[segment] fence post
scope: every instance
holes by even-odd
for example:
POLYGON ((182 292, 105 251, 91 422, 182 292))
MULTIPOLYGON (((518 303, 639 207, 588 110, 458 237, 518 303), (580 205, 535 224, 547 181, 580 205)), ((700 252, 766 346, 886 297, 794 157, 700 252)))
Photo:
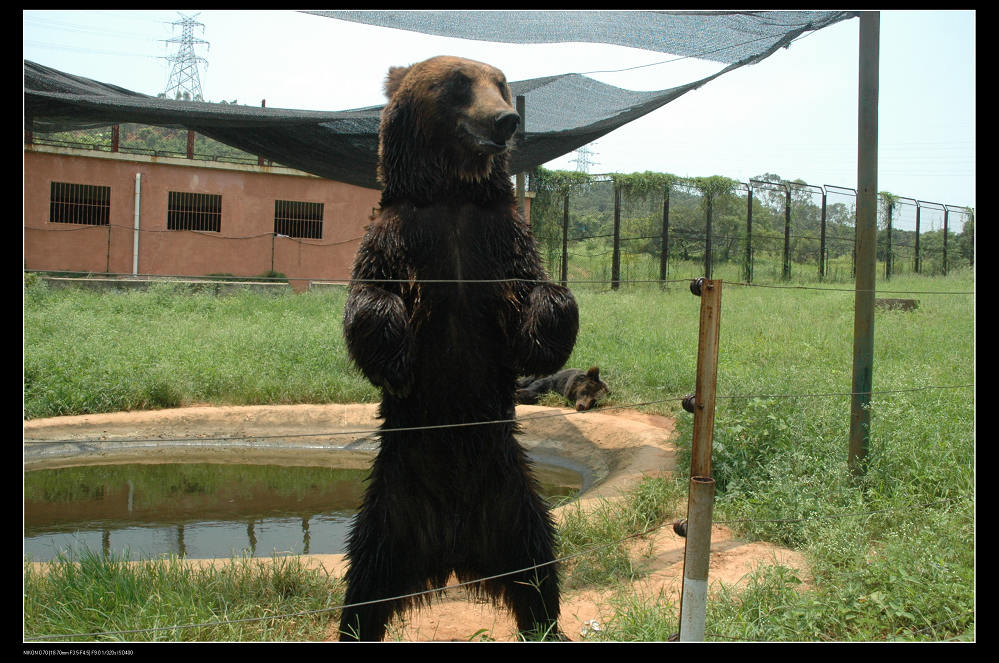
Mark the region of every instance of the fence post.
POLYGON ((753 274, 752 265, 752 202, 753 196, 751 182, 747 182, 747 219, 746 242, 745 271, 745 275, 747 283, 752 283, 752 276, 753 274))
POLYGON ((703 194, 706 196, 706 213, 705 236, 705 262, 704 264, 705 278, 710 279, 712 274, 712 263, 711 259, 712 245, 712 231, 713 191, 707 191, 703 194))
POLYGON ((820 280, 824 280, 826 273, 826 232, 827 210, 827 192, 823 187, 822 194, 820 241, 819 270, 820 280))
POLYGON ((684 406, 694 413, 694 428, 690 446, 690 486, 687 498, 687 527, 683 558, 683 589, 680 596, 680 639, 683 643, 704 640, 704 623, 707 606, 708 582, 708 568, 711 557, 711 519, 714 501, 715 482, 711 477, 711 447, 714 430, 715 402, 715 387, 718 376, 718 343, 721 327, 721 282, 701 278, 690 284, 691 292, 701 297, 701 315, 697 343, 697 385, 692 404, 688 398, 684 406))
POLYGON ((613 238, 612 266, 611 273, 611 286, 613 290, 619 289, 620 273, 620 241, 621 189, 618 183, 614 181, 614 215, 613 238))
POLYGON ((944 218, 943 251, 943 258, 942 262, 943 270, 943 275, 946 276, 948 271, 948 245, 949 223, 949 207, 944 204, 944 218))
POLYGON ((785 182, 784 185, 786 194, 785 201, 785 222, 784 245, 783 270, 782 278, 786 281, 790 280, 791 274, 791 252, 790 245, 791 223, 791 188, 789 183, 785 182))
POLYGON ((669 218, 670 196, 672 185, 668 184, 665 189, 664 194, 662 230, 662 243, 660 261, 660 276, 661 286, 665 287, 668 276, 669 235, 669 218))
MULTIPOLYGON (((522 144, 525 137, 525 122, 526 102, 524 94, 516 96, 516 110, 520 118, 516 134, 517 138, 516 143, 519 148, 522 144)), ((517 205, 521 215, 526 221, 525 184, 524 172, 519 172, 515 174, 516 187, 517 205)))
POLYGON ((893 232, 893 216, 894 206, 891 199, 886 200, 887 214, 887 227, 886 240, 887 242, 885 258, 885 277, 886 281, 890 279, 892 275, 893 251, 892 238, 893 232))
POLYGON ((722 280, 697 279, 690 287, 701 299, 697 363, 697 372, 693 424, 691 458, 691 476, 700 476, 709 477, 711 473, 711 448, 713 433, 715 402, 715 389, 717 378, 717 361, 720 332, 720 324, 722 280))
POLYGON ((691 462, 684 560, 684 570, 680 612, 680 641, 700 641, 704 639, 714 488, 714 481, 711 477, 711 462, 720 325, 722 281, 701 278, 691 283, 691 291, 701 297, 700 319, 698 345, 696 389, 693 402, 684 405, 694 414, 691 448, 691 462))
POLYGON ((920 242, 921 208, 920 201, 916 200, 915 238, 914 249, 914 272, 919 275, 920 272, 920 242))
POLYGON ((879 48, 879 11, 861 12, 859 34, 858 176, 856 223, 857 241, 853 367, 848 465, 854 476, 862 476, 870 442, 870 408, 873 372, 874 310, 876 278, 877 217, 879 48))
POLYGON ((567 284, 567 236, 569 220, 569 201, 570 195, 567 189, 564 199, 562 233, 562 248, 561 271, 561 284, 564 288, 567 284))

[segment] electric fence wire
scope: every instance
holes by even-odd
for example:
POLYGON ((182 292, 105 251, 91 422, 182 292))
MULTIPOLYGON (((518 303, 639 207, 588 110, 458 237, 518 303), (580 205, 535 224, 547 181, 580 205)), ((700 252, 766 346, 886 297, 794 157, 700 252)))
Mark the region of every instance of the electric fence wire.
MULTIPOLYGON (((348 606, 336 606, 317 610, 262 617, 142 629, 102 632, 37 636, 34 640, 64 639, 145 633, 263 621, 306 616, 343 609, 348 606)), ((528 571, 570 560, 606 547, 619 545, 627 540, 647 535, 669 524, 662 523, 638 533, 632 534, 610 543, 600 544, 555 560, 521 569, 445 587, 426 590, 405 595, 361 603, 357 605, 420 597, 528 571)), ((147 439, 131 438, 115 440, 119 442, 162 442, 249 440, 278 438, 376 434, 383 431, 379 429, 359 429, 350 431, 330 431, 319 433, 266 436, 250 436, 211 438, 161 438, 147 439)), ((719 524, 763 522, 801 522, 807 520, 866 516, 906 508, 924 508, 955 499, 946 499, 923 504, 889 508, 869 512, 834 514, 794 519, 736 519, 714 521, 719 524)), ((512 419, 412 427, 389 429, 393 431, 404 431, 516 423, 541 418, 582 414, 588 412, 560 411, 552 413, 543 413, 512 419)), ((840 396, 853 396, 853 392, 825 392, 809 394, 760 394, 716 396, 716 399, 781 398, 822 398, 840 396)), ((912 392, 933 389, 951 389, 974 388, 974 384, 936 385, 871 392, 871 395, 912 392)), ((855 289, 828 288, 807 286, 765 285, 734 282, 724 283, 752 287, 856 292, 855 289)), ((682 399, 686 396, 675 396, 656 400, 602 408, 602 410, 636 408, 682 399)), ((499 279, 495 280, 430 280, 434 283, 493 283, 523 280, 519 279, 499 279)), ((106 440, 76 440, 47 440, 32 444, 43 444, 101 442, 106 440)), ((942 294, 973 295, 975 292, 949 292, 927 291, 918 294, 942 294)), ((411 282, 410 280, 375 280, 375 282, 411 282)), ((668 282, 687 283, 691 279, 677 279, 668 282)), ((661 283, 661 280, 631 281, 661 283)), ((343 283, 357 283, 357 280, 344 280, 343 283)), ((603 280, 586 283, 609 283, 603 280)))
MULTIPOLYGON (((93 280, 97 278, 119 279, 124 282, 145 280, 168 283, 175 281, 183 283, 199 282, 208 283, 243 283, 248 284, 268 282, 282 283, 288 281, 307 281, 326 284, 338 284, 348 286, 356 284, 385 284, 396 283, 416 285, 421 284, 488 284, 513 283, 558 284, 555 280, 514 278, 487 279, 371 279, 312 277, 228 277, 223 281, 218 278, 199 275, 167 274, 142 274, 103 272, 98 276, 94 272, 58 270, 35 270, 25 269, 23 274, 78 274, 93 280)), ((723 284, 742 287, 858 293, 865 292, 888 294, 949 295, 976 295, 976 291, 913 291, 905 290, 841 288, 819 286, 764 284, 723 280, 723 284)), ((687 278, 669 279, 569 279, 566 285, 611 285, 616 282, 621 285, 674 284, 688 283, 693 279, 687 278)))
MULTIPOLYGON (((31 446, 71 444, 118 443, 164 443, 201 442, 205 443, 278 439, 376 435, 382 433, 411 432, 452 428, 462 428, 494 425, 521 424, 549 418, 599 414, 608 410, 635 409, 677 401, 682 401, 691 395, 673 396, 660 399, 617 405, 606 405, 596 409, 584 411, 558 409, 553 412, 541 412, 514 418, 469 422, 387 428, 365 428, 346 430, 325 431, 313 433, 285 433, 273 435, 250 435, 215 437, 141 438, 122 438, 108 439, 82 438, 47 440, 31 439, 31 446)), ((716 395, 715 400, 812 398, 849 397, 859 395, 853 392, 823 392, 804 394, 754 394, 716 395)), ((899 393, 908 393, 931 390, 944 390, 974 388, 973 384, 935 385, 864 392, 864 395, 876 396, 899 393)))
MULTIPOLYGON (((535 570, 591 554, 603 549, 618 546, 627 541, 647 536, 674 524, 670 522, 663 522, 609 542, 595 544, 584 549, 552 560, 515 570, 449 585, 386 598, 291 613, 208 622, 204 622, 138 629, 66 634, 50 634, 35 636, 29 641, 40 641, 60 638, 69 639, 87 637, 130 635, 194 628, 200 628, 296 618, 312 616, 344 609, 390 601, 407 600, 444 592, 535 570)), ((713 522, 720 524, 751 522, 797 522, 850 517, 868 517, 875 514, 900 510, 923 509, 940 504, 958 501, 958 498, 946 498, 918 504, 903 505, 867 512, 856 512, 811 516, 807 518, 770 520, 718 520, 713 522)))

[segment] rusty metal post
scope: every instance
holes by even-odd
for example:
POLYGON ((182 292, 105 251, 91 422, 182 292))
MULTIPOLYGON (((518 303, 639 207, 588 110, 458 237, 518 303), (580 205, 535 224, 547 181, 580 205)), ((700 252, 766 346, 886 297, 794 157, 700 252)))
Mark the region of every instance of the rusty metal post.
POLYGON ((691 449, 691 464, 686 533, 683 586, 681 597, 679 637, 681 641, 701 641, 704 637, 714 489, 714 481, 711 477, 711 462, 720 324, 722 280, 701 279, 692 282, 691 291, 701 297, 701 302, 697 365, 696 391, 690 408, 694 415, 691 449))
POLYGON ((188 130, 187 135, 187 147, 186 145, 187 157, 189 159, 193 159, 194 154, 195 134, 194 130, 188 130))
POLYGON ((720 333, 721 298, 722 280, 697 279, 691 286, 701 298, 696 384, 691 452, 691 477, 711 477, 711 450, 712 446, 717 374, 717 362, 720 333))

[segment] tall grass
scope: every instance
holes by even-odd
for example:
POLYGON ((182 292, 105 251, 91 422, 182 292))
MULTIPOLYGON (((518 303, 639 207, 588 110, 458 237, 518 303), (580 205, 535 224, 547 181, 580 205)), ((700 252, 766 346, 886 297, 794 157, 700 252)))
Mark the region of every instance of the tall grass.
MULTIPOLYGON (((806 578, 785 567, 763 567, 737 590, 727 587, 712 597, 708 609, 708 637, 723 640, 819 640, 966 639, 975 637, 975 413, 974 384, 975 333, 973 296, 974 275, 963 269, 945 277, 899 276, 877 287, 921 302, 914 312, 876 312, 871 444, 864 476, 856 480, 846 471, 854 300, 850 285, 802 280, 787 285, 812 287, 723 286, 713 473, 717 483, 715 517, 748 538, 770 541, 802 551, 810 564, 806 578)), ((247 293, 222 297, 178 293, 165 286, 145 293, 102 293, 50 290, 37 283, 25 290, 25 417, 208 403, 225 404, 375 401, 377 394, 347 362, 340 327, 344 297, 342 290, 278 296, 247 293)), ((629 285, 612 292, 604 285, 579 283, 574 289, 581 309, 581 330, 569 366, 599 365, 611 389, 610 406, 646 403, 644 410, 677 415, 680 455, 688 454, 691 420, 680 408, 680 397, 694 391, 699 303, 684 283, 629 285)), ((640 531, 643 523, 675 516, 676 491, 646 486, 634 506, 584 522, 568 520, 561 534, 565 552, 640 531), (663 492, 661 501, 647 499, 649 492, 663 492)), ((652 639, 677 630, 673 605, 637 601, 623 590, 605 637, 622 640, 652 639)), ((622 583, 637 572, 618 548, 569 584, 622 583)))
POLYGON ((360 402, 376 400, 377 393, 348 362, 340 326, 344 297, 342 289, 315 293, 304 296, 278 296, 246 292, 231 296, 189 293, 169 285, 159 285, 145 292, 92 292, 46 289, 43 282, 25 291, 25 418, 182 406, 197 403, 245 405, 279 403, 360 402))
POLYGON ((296 641, 324 639, 332 608, 342 602, 342 587, 323 570, 305 568, 300 558, 276 558, 266 565, 242 557, 220 566, 194 567, 174 557, 164 560, 131 561, 126 557, 105 557, 86 551, 77 558, 64 557, 42 569, 24 564, 24 640, 59 643, 60 639, 46 636, 66 634, 71 641, 296 641))

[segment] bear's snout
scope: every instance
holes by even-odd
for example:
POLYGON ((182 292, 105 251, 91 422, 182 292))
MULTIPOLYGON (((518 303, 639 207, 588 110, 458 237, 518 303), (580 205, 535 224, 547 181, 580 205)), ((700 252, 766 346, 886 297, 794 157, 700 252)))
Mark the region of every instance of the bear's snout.
POLYGON ((516 112, 510 111, 499 112, 495 119, 492 140, 498 144, 504 144, 514 135, 520 123, 520 117, 516 112))

